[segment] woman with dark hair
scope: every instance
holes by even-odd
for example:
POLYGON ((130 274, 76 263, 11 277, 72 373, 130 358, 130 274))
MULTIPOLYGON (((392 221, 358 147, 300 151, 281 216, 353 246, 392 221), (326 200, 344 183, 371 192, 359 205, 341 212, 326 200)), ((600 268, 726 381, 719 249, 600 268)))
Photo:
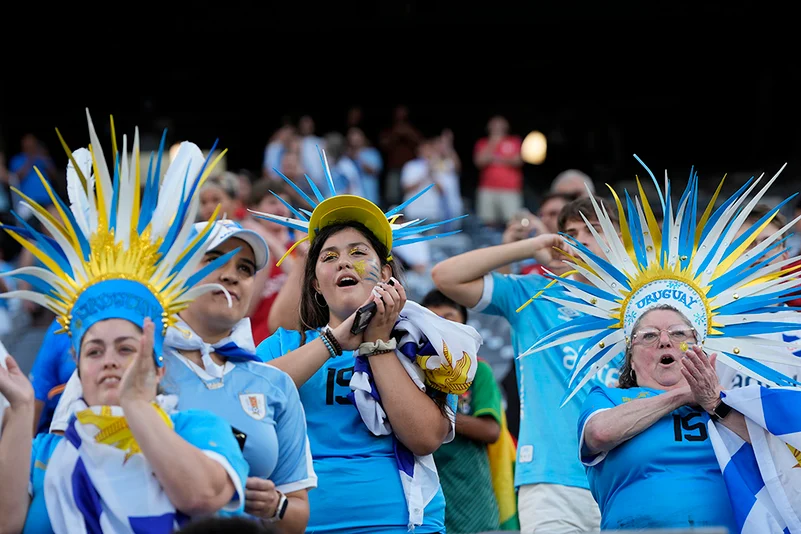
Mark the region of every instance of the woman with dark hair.
MULTIPOLYGON (((311 512, 307 532, 406 532, 413 526, 418 533, 444 532, 444 500, 431 453, 453 437, 455 394, 469 387, 475 372, 475 355, 481 340, 473 328, 444 320, 406 298, 401 273, 391 254, 391 246, 409 243, 415 221, 397 226, 390 222, 393 212, 385 213, 368 200, 350 195, 336 195, 333 182, 324 163, 331 197, 305 200, 315 209, 308 218, 294 209, 297 220, 262 214, 258 215, 308 233, 310 245, 303 274, 299 332, 280 329, 257 348, 257 355, 291 375, 298 387, 305 411, 318 488, 309 495, 311 512)), ((418 234, 439 225, 413 229, 418 234)))

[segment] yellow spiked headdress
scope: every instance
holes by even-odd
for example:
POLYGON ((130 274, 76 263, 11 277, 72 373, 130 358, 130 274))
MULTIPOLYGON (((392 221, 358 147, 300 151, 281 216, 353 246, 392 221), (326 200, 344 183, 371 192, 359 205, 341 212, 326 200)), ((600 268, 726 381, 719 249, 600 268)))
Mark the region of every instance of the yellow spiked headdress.
POLYGON ((27 281, 34 290, 11 291, 0 297, 28 299, 54 312, 63 331, 70 335, 77 356, 85 331, 98 321, 122 317, 141 327, 146 316, 156 323, 155 352, 160 366, 163 335, 193 299, 208 291, 225 289, 216 283, 194 287, 209 273, 230 258, 232 251, 195 272, 213 238, 212 231, 219 207, 203 230, 192 238, 192 229, 199 206, 199 188, 224 152, 211 162, 216 142, 207 160, 195 144, 184 141, 159 184, 166 134, 165 130, 155 162, 152 153, 144 183, 140 176, 139 133, 135 130, 130 159, 127 136, 122 137, 122 151, 118 153, 112 117, 111 124, 113 174, 110 170, 87 109, 90 145, 72 152, 56 130, 69 159, 67 174, 68 207, 54 192, 40 170, 35 169, 57 211, 55 216, 19 191, 14 190, 31 208, 35 217, 50 235, 38 231, 14 213, 21 226, 3 226, 4 230, 37 258, 44 267, 25 267, 3 274, 27 281))
POLYGON ((801 217, 793 221, 750 250, 750 246, 792 196, 782 202, 741 233, 744 223, 784 167, 751 197, 761 179, 752 178, 719 207, 714 208, 723 184, 722 180, 704 212, 697 218, 699 174, 693 171, 675 212, 672 205, 670 183, 666 175, 664 194, 649 168, 635 155, 651 177, 660 199, 663 221, 660 226, 638 179, 639 198, 632 199, 625 191, 625 205, 611 187, 620 222, 620 236, 605 209, 590 196, 603 236, 582 216, 606 257, 597 255, 571 237, 564 236, 576 252, 565 262, 590 282, 582 283, 566 276, 552 277, 564 291, 558 296, 549 294, 549 287, 536 295, 583 312, 582 316, 545 332, 521 357, 570 341, 585 340, 571 378, 565 403, 614 357, 624 351, 629 343, 635 323, 648 309, 667 304, 683 314, 694 326, 699 346, 718 354, 717 361, 765 383, 785 386, 798 384, 795 380, 768 367, 765 363, 801 365, 801 359, 787 351, 789 344, 765 338, 766 334, 798 329, 796 309, 776 306, 792 300, 800 282, 792 264, 801 257, 775 262, 782 253, 783 236, 801 217))

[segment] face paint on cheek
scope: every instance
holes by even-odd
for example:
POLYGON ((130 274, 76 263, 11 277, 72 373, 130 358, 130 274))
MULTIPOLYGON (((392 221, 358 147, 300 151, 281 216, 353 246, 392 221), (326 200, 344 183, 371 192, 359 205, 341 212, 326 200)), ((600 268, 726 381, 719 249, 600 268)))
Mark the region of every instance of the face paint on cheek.
POLYGON ((363 279, 366 281, 372 282, 376 284, 380 281, 379 275, 380 270, 375 260, 369 260, 368 265, 369 271, 368 275, 363 279))
POLYGON ((363 277, 365 272, 366 272, 366 264, 365 260, 359 260, 355 262, 354 261, 353 267, 357 274, 361 277, 363 277))

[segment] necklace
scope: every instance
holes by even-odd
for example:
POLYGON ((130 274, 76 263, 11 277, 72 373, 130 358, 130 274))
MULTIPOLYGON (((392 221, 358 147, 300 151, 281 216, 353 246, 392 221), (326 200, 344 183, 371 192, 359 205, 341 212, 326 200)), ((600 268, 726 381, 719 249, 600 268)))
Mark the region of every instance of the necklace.
POLYGON ((201 380, 207 389, 212 390, 221 389, 224 385, 224 372, 219 381, 213 382, 207 382, 201 378, 201 380))

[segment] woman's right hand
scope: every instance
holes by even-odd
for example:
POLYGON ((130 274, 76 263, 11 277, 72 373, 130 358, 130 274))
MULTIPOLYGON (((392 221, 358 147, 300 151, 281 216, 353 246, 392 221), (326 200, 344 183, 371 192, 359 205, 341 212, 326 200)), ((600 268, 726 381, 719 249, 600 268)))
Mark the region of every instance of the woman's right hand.
POLYGON ((27 406, 33 407, 34 403, 34 390, 30 382, 21 370, 13 357, 9 355, 5 361, 7 369, 0 366, 0 392, 7 400, 11 409, 27 406))

